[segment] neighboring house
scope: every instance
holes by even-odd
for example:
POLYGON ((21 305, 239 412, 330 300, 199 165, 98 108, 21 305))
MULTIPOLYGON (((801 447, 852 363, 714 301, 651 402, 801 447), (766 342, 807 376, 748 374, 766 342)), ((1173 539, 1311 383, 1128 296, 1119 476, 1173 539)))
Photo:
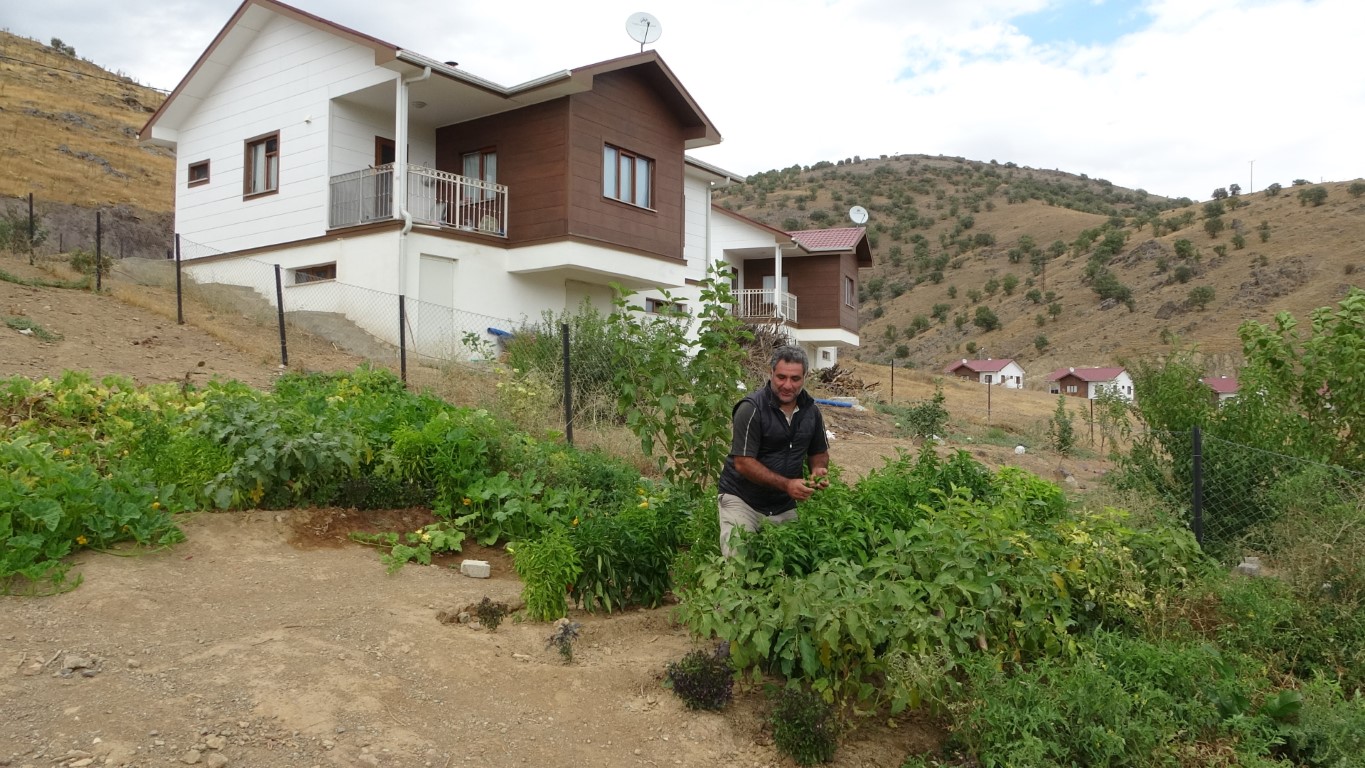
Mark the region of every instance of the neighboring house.
POLYGON ((964 359, 945 368, 944 373, 960 378, 981 383, 1002 386, 1012 389, 1022 388, 1024 384, 1024 370, 1014 359, 987 359, 983 360, 970 360, 964 359))
POLYGON ((176 151, 176 226, 187 275, 196 280, 249 286, 272 300, 276 294, 272 264, 282 268, 285 308, 340 315, 384 341, 397 342, 396 297, 405 297, 412 337, 459 335, 449 318, 462 312, 515 321, 573 308, 584 301, 609 310, 614 282, 635 290, 670 289, 680 303, 695 301, 709 266, 722 258, 735 264, 744 286, 774 260, 793 305, 784 320, 817 357, 857 343, 857 267, 872 266, 866 241, 839 240, 837 246, 804 245, 795 237, 750 222, 743 237, 730 244, 731 217, 712 207, 710 191, 739 177, 685 154, 720 142, 719 132, 656 52, 646 51, 506 87, 273 0, 246 0, 139 134, 142 141, 176 151))
POLYGON ((1065 368, 1054 371, 1047 377, 1049 382, 1049 393, 1094 399, 1106 390, 1114 392, 1126 400, 1133 401, 1133 385, 1131 377, 1125 369, 1120 367, 1106 367, 1102 368, 1065 368))
POLYGON ((1200 381, 1210 389, 1213 404, 1217 406, 1230 399, 1236 397, 1239 389, 1238 381, 1234 378, 1223 376, 1217 377, 1206 377, 1200 381))

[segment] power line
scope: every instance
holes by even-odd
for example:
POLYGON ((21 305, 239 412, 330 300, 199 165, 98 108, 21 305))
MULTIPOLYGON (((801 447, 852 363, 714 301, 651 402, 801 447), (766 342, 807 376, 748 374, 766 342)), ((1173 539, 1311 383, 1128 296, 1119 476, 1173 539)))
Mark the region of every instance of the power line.
POLYGON ((66 69, 33 61, 20 59, 2 54, 0 54, 0 58, 15 62, 85 77, 128 85, 133 85, 162 93, 169 93, 168 90, 140 84, 127 78, 104 77, 74 70, 66 69))

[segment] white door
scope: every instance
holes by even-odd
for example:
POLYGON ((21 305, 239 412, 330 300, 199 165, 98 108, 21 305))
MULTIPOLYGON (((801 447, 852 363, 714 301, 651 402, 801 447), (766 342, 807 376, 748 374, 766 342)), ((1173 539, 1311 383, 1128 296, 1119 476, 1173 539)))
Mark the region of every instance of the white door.
POLYGON ((421 255, 419 265, 418 300, 408 306, 409 330, 411 352, 428 359, 447 360, 463 356, 460 334, 455 327, 454 312, 455 283, 458 261, 450 259, 421 255))

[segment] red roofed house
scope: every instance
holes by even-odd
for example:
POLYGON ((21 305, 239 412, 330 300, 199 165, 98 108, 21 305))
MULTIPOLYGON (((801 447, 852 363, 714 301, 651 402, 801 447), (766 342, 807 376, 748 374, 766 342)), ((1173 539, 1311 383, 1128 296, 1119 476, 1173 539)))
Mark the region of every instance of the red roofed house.
POLYGON ((779 325, 793 340, 808 350, 813 370, 836 365, 839 350, 859 347, 858 292, 859 269, 872 267, 870 246, 864 228, 853 227, 785 232, 719 206, 711 206, 710 227, 711 250, 716 260, 722 260, 733 269, 737 311, 748 323, 779 325))
POLYGON ((961 362, 949 365, 944 372, 962 379, 1000 386, 1012 389, 1022 388, 1024 383, 1024 371, 1018 363, 1011 359, 998 359, 972 360, 962 359, 961 362))
POLYGON ((1054 371, 1047 377, 1050 382, 1049 391, 1054 394, 1061 394, 1089 399, 1094 399, 1107 390, 1115 392, 1126 400, 1133 401, 1133 384, 1130 376, 1123 367, 1104 367, 1102 368, 1065 368, 1054 371))
POLYGON ((1220 405, 1225 401, 1235 397, 1239 389, 1238 381, 1234 378, 1223 376, 1217 377, 1207 377, 1200 380, 1212 391, 1214 405, 1220 405))

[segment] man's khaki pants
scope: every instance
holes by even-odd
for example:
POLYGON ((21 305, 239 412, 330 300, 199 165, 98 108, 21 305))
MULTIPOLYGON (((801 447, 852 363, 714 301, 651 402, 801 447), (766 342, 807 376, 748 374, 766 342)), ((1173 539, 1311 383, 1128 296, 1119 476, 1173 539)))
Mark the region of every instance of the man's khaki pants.
POLYGON ((794 509, 777 515, 767 516, 755 510, 736 495, 721 493, 718 499, 721 553, 727 558, 733 556, 735 551, 728 541, 734 528, 739 527, 751 531, 757 531, 760 525, 769 524, 777 525, 796 520, 798 511, 794 509))

